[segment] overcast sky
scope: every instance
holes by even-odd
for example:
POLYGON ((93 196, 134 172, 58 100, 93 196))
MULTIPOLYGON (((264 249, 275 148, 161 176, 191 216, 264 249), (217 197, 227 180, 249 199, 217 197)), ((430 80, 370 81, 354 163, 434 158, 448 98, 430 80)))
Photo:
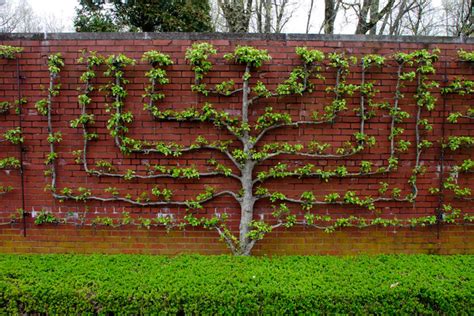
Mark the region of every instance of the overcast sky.
POLYGON ((52 14, 56 17, 61 19, 66 26, 67 24, 68 31, 73 31, 73 20, 75 13, 75 6, 77 6, 78 2, 77 0, 29 0, 29 2, 32 7, 38 15, 47 15, 52 14))
MULTIPOLYGON (((73 20, 75 13, 75 8, 78 4, 79 0, 29 0, 29 2, 36 12, 41 15, 53 15, 62 20, 62 24, 67 27, 67 31, 73 31, 73 20)), ((306 28, 307 13, 309 8, 310 0, 295 0, 294 2, 299 4, 292 18, 285 28, 285 32, 294 33, 304 33, 306 28)), ((322 6, 323 2, 319 0, 315 3, 320 5, 313 10, 311 33, 318 33, 323 17, 324 11, 322 6)), ((350 34, 354 32, 355 26, 347 23, 342 15, 340 15, 336 24, 336 32, 346 34, 350 34)), ((432 0, 434 5, 439 5, 442 0, 432 0)))

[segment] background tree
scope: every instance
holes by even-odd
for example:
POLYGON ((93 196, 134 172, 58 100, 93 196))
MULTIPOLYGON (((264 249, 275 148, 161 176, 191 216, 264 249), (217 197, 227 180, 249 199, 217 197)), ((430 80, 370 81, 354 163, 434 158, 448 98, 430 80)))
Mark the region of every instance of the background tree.
POLYGON ((440 5, 435 5, 433 1, 425 0, 400 0, 393 8, 390 13, 385 16, 377 34, 396 35, 430 36, 447 35, 445 26, 446 20, 440 5))
POLYGON ((389 14, 385 15, 384 19, 380 28, 379 33, 381 35, 385 34, 392 35, 398 35, 402 34, 402 20, 404 16, 412 10, 413 10, 416 5, 416 1, 410 0, 400 0, 390 12, 389 14))
POLYGON ((406 12, 403 16, 400 22, 400 27, 402 31, 402 34, 405 34, 417 36, 428 36, 438 34, 441 32, 440 26, 442 19, 437 18, 438 12, 437 8, 433 7, 432 1, 428 0, 414 0, 412 3, 412 9, 406 12))
MULTIPOLYGON (((221 11, 227 26, 228 31, 232 33, 245 33, 249 32, 250 21, 252 16, 253 6, 253 0, 217 0, 218 7, 221 11)), ((261 1, 263 5, 264 0, 261 1)))
POLYGON ((324 31, 324 34, 333 34, 334 32, 334 26, 336 18, 340 8, 341 0, 325 0, 324 5, 325 3, 324 20, 321 27, 324 31))
MULTIPOLYGON (((459 36, 461 29, 465 30, 463 34, 467 35, 471 28, 470 24, 471 0, 445 0, 442 5, 426 0, 324 0, 324 17, 319 31, 328 34, 336 34, 335 26, 340 26, 339 22, 341 15, 345 17, 345 25, 354 25, 355 29, 354 34, 417 35, 433 36, 450 35, 459 36), (442 11, 446 12, 443 17, 442 11)), ((307 29, 311 22, 311 9, 307 21, 307 29)), ((322 5, 323 1, 319 0, 316 5, 322 5)), ((314 6, 311 4, 310 9, 314 6)))
POLYGON ((387 0, 383 6, 381 5, 380 0, 358 0, 354 1, 342 1, 342 8, 346 11, 351 10, 354 12, 356 21, 356 27, 355 34, 366 34, 369 32, 372 34, 376 34, 377 24, 380 21, 392 10, 395 4, 395 0, 387 0), (382 6, 382 9, 378 9, 382 6))
POLYGON ((65 24, 67 23, 64 19, 58 18, 58 16, 52 13, 48 13, 41 17, 41 24, 43 28, 44 31, 52 33, 58 33, 67 31, 69 29, 67 25, 65 24))
POLYGON ((444 12, 444 19, 445 29, 446 35, 451 36, 457 36, 464 35, 468 36, 473 33, 472 16, 472 12, 474 4, 474 0, 442 0, 442 8, 444 12))
POLYGON ((289 0, 255 0, 255 10, 253 15, 253 19, 256 20, 256 27, 253 28, 256 33, 281 33, 286 25, 291 20, 296 9, 298 8, 297 3, 289 0))
POLYGON ((305 33, 308 34, 310 30, 311 24, 311 18, 314 6, 314 0, 311 0, 310 3, 307 16, 306 28, 305 33))
POLYGON ((75 30, 78 32, 119 32, 123 27, 117 19, 114 13, 109 6, 108 8, 103 4, 97 4, 93 1, 85 0, 80 0, 79 7, 76 8, 76 15, 74 21, 75 30))
POLYGON ((0 6, 0 32, 8 33, 17 32, 37 32, 41 31, 41 23, 39 18, 35 14, 33 10, 27 0, 21 0, 15 3, 10 1, 5 3, 4 5, 0 6))
POLYGON ((256 10, 257 30, 258 33, 269 33, 271 32, 272 20, 272 0, 256 0, 255 5, 256 10))
POLYGON ((96 0, 80 0, 75 23, 77 31, 107 32, 112 31, 218 31, 236 33, 280 33, 285 31, 285 26, 292 22, 293 15, 301 8, 306 8, 308 12, 298 13, 305 15, 306 28, 300 31, 309 33, 312 25, 320 25, 319 33, 333 34, 339 31, 344 24, 354 28, 354 34, 419 35, 436 35, 469 36, 472 31, 471 15, 473 0, 444 0, 438 3, 426 0, 327 0, 309 1, 305 4, 294 0, 176 0, 170 1, 154 0, 150 1, 136 0, 125 1, 121 0, 100 1, 96 0), (316 8, 321 8, 324 13, 314 15, 316 8))
POLYGON ((221 18, 224 22, 222 27, 216 27, 220 31, 224 31, 234 33, 245 33, 249 32, 266 33, 279 33, 283 32, 284 28, 290 21, 298 6, 298 2, 289 0, 250 0, 246 1, 236 0, 218 0, 215 9, 214 15, 221 18))
POLYGON ((68 29, 63 19, 52 13, 40 16, 35 13, 28 0, 19 0, 15 1, 9 1, 0 6, 0 32, 9 33, 19 33, 52 32, 62 32, 68 29))
POLYGON ((208 0, 174 0, 170 1, 158 0, 130 0, 126 2, 119 0, 113 0, 109 3, 101 2, 90 0, 81 0, 79 6, 76 10, 76 17, 74 22, 77 32, 105 32, 128 31, 157 32, 207 32, 213 30, 210 13, 211 8, 208 0))

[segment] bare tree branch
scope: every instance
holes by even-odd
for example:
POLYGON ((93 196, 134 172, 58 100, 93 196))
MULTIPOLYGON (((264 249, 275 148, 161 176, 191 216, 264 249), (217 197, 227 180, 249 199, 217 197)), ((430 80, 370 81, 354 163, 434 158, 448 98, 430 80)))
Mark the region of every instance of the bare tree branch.
POLYGON ((306 26, 306 32, 304 33, 308 34, 310 29, 310 23, 313 9, 314 5, 314 0, 311 0, 310 5, 308 12, 308 14, 306 26))

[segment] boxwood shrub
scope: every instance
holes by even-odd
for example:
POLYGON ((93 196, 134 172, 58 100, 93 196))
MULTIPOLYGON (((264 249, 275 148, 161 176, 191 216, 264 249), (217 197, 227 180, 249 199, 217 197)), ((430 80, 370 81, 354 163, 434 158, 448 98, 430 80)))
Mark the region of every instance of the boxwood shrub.
POLYGON ((301 256, 272 257, 188 256, 171 257, 138 255, 0 255, 0 314, 206 314, 227 314, 231 315, 256 314, 361 314, 457 314, 474 315, 474 256, 431 256, 425 255, 341 257, 301 256))

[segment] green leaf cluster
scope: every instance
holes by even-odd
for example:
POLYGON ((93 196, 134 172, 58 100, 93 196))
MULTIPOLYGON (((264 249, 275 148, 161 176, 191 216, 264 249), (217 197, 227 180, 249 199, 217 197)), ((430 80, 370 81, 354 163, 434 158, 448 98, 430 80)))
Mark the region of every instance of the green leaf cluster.
POLYGON ((18 56, 17 55, 21 53, 24 49, 20 47, 17 47, 5 45, 0 45, 0 58, 9 59, 14 59, 18 56))
POLYGON ((447 143, 443 145, 453 151, 466 147, 470 147, 474 145, 474 137, 468 136, 450 136, 449 135, 447 143))
POLYGON ((35 225, 50 224, 57 224, 61 222, 61 220, 57 218, 54 214, 45 210, 41 210, 36 216, 34 219, 34 223, 35 225))
POLYGON ((21 144, 24 142, 24 138, 22 134, 22 131, 20 127, 15 127, 17 128, 7 130, 4 134, 4 139, 8 141, 12 144, 17 144, 15 145, 21 144))
POLYGON ((203 76, 208 73, 212 68, 212 64, 209 60, 210 56, 217 54, 217 51, 212 44, 204 42, 202 43, 194 43, 190 49, 189 47, 186 51, 185 57, 189 62, 192 68, 192 69, 195 72, 196 84, 205 77, 203 76))
POLYGON ((458 52, 458 56, 460 60, 467 62, 474 62, 474 52, 472 51, 466 51, 462 49, 461 48, 458 52))
POLYGON ((267 50, 262 50, 249 46, 242 46, 238 45, 235 49, 233 53, 229 53, 224 55, 225 60, 233 61, 237 63, 247 65, 253 68, 258 68, 262 66, 264 62, 271 60, 271 56, 268 54, 267 50))
POLYGON ((50 74, 55 75, 59 74, 59 73, 64 66, 64 60, 61 53, 55 53, 48 56, 48 69, 50 73, 50 74))
POLYGON ((17 158, 12 157, 8 157, 6 158, 0 159, 0 169, 18 169, 21 167, 20 162, 17 158))

